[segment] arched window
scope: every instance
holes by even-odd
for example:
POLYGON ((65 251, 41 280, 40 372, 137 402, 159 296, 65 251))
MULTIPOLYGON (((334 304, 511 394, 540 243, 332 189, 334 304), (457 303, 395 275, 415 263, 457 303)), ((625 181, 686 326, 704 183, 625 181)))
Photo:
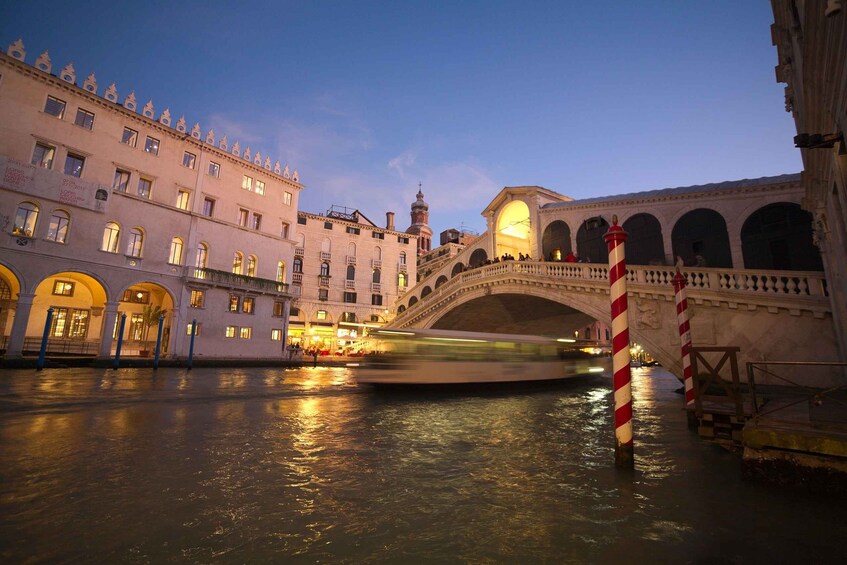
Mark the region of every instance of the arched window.
POLYGON ((346 275, 346 280, 355 280, 355 266, 353 265, 349 265, 347 266, 346 275))
POLYGON ((691 265, 726 268, 732 268, 732 259, 728 232, 726 222, 720 213, 712 209, 700 208, 688 212, 678 219, 672 230, 672 248, 674 257, 681 257, 686 264, 691 265))
POLYGON ((257 273, 257 259, 255 255, 249 255, 247 262, 246 275, 250 277, 255 277, 257 273))
POLYGON ((322 240, 321 247, 321 251, 327 253, 331 252, 331 242, 329 238, 325 238, 322 240))
POLYGON ((348 244, 348 248, 347 255, 349 257, 356 257, 356 245, 353 241, 348 244))
POLYGON ((178 237, 174 237, 171 242, 170 246, 170 250, 168 262, 174 265, 180 265, 182 261, 183 245, 183 240, 178 237))
POLYGON ((599 216, 595 216, 584 221, 577 231, 577 254, 582 262, 607 262, 608 254, 608 248, 603 236, 608 230, 609 226, 607 221, 603 218, 599 216))
POLYGON ((569 226, 563 221, 559 220, 555 220, 548 225, 545 229, 542 238, 542 252, 546 260, 555 261, 561 261, 566 255, 572 251, 571 240, 571 232, 569 226))
POLYGON ((380 283, 381 276, 381 272, 380 269, 373 269, 372 278, 372 282, 375 283, 380 283))
POLYGON ((472 252, 469 261, 469 266, 473 268, 474 267, 478 267, 484 265, 488 258, 486 251, 482 248, 478 248, 472 252))
POLYGON ((329 276, 329 263, 325 262, 323 262, 322 264, 321 262, 320 272, 320 276, 329 276))
POLYGON ((301 258, 299 257, 295 257, 293 261, 293 272, 296 273, 302 273, 303 271, 303 263, 301 258))
POLYGON ((55 210, 51 215, 46 239, 58 243, 65 243, 66 241, 69 225, 69 214, 62 210, 55 210))
POLYGON ((127 245, 127 250, 126 254, 133 257, 141 257, 144 236, 142 230, 135 226, 129 233, 127 245))
POLYGON ((195 266, 199 268, 206 268, 207 264, 208 254, 208 245, 202 242, 197 245, 195 262, 195 266))
POLYGON ((277 273, 276 278, 277 282, 285 282, 285 263, 282 261, 278 261, 277 273))
POLYGON ((404 252, 400 252, 399 257, 399 264, 402 265, 406 265, 406 253, 404 252))
POLYGON ((406 273, 405 272, 401 272, 399 273, 398 274, 398 287, 402 288, 406 288, 408 284, 408 277, 406 273))
POLYGON ((118 224, 114 222, 108 222, 105 226, 100 250, 112 253, 117 253, 120 233, 120 228, 118 224))
POLYGON ((232 273, 237 274, 243 274, 244 262, 244 257, 242 253, 238 251, 236 251, 233 258, 232 273))
POLYGON ((382 249, 378 246, 374 248, 373 257, 374 261, 381 261, 382 259, 382 249))
POLYGON ((622 228, 629 234, 626 243, 626 260, 628 264, 639 265, 660 265, 665 263, 665 256, 661 224, 656 217, 648 213, 638 213, 629 218, 622 224, 622 228))
POLYGON ((13 230, 13 235, 24 235, 29 237, 33 236, 39 211, 38 206, 31 202, 23 202, 18 205, 13 230))

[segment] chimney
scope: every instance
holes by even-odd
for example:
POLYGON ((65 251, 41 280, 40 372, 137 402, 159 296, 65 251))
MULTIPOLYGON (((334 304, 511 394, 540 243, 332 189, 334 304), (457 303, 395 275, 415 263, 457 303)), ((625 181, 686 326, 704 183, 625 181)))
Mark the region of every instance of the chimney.
POLYGON ((394 219, 394 212, 386 212, 386 229, 389 230, 393 231, 395 230, 394 219))

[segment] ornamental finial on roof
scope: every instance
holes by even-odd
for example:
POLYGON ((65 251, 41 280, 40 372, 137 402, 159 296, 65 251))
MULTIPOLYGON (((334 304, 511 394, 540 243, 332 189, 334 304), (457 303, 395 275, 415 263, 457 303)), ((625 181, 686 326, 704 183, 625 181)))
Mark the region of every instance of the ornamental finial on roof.
POLYGON ((207 133, 206 137, 205 139, 206 143, 213 145, 215 144, 215 134, 213 129, 210 129, 207 133))
POLYGON ((25 59, 26 53, 22 39, 23 38, 19 38, 18 40, 8 46, 7 53, 10 56, 18 60, 23 62, 25 59))
POLYGON ((221 139, 219 144, 219 148, 225 151, 227 151, 229 146, 228 145, 228 141, 226 133, 221 139))
POLYGON ((86 78, 83 84, 83 88, 88 91, 96 94, 97 90, 97 83, 94 71, 86 78))
POLYGON ((190 133, 192 137, 196 139, 200 139, 201 135, 201 130, 199 122, 196 122, 192 128, 190 133))
POLYGON ((160 116, 159 118, 159 122, 166 126, 170 127, 171 123, 171 115, 169 109, 170 108, 166 108, 160 116))
POLYGON ((137 106, 136 101, 136 97, 134 91, 131 91, 129 95, 125 99, 123 104, 128 110, 135 111, 137 106))
POLYGON ((35 65, 38 69, 47 73, 51 72, 52 67, 52 63, 47 50, 37 58, 35 65))
POLYGON ((115 82, 113 82, 107 89, 104 94, 105 98, 111 102, 116 103, 118 95, 115 82))
POLYGON ((61 79, 74 85, 76 77, 74 68, 73 63, 68 63, 62 70, 60 74, 61 79))

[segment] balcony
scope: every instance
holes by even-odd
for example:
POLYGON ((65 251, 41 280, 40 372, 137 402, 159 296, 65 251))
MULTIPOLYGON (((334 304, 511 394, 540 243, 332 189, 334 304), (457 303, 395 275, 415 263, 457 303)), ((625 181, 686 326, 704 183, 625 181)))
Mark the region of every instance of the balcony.
POLYGON ((320 260, 323 261, 331 261, 331 253, 329 252, 322 252, 324 251, 320 252, 320 260))
POLYGON ((295 252, 295 256, 298 256, 303 257, 305 253, 304 248, 302 247, 295 247, 294 254, 295 252))
POLYGON ((345 280, 345 290, 355 290, 355 281, 353 280, 345 280))
POLYGON ((400 262, 402 263, 398 263, 398 271, 402 272, 406 272, 407 270, 407 264, 404 262, 400 262))
POLYGON ((302 280, 303 276, 302 273, 293 273, 292 276, 292 283, 296 285, 298 285, 302 284, 302 280))
POLYGON ((318 275, 319 282, 319 286, 328 288, 329 286, 330 280, 330 276, 322 275, 318 275))
POLYGON ((284 295, 289 296, 288 284, 273 280, 254 277, 206 268, 186 267, 184 277, 186 283, 200 284, 208 287, 235 290, 257 292, 263 294, 284 295))
POLYGON ((398 287, 398 295, 402 296, 403 295, 407 292, 408 288, 409 287, 398 287))
POLYGON ((378 293, 381 292, 381 283, 378 283, 372 282, 370 286, 372 292, 378 293))
POLYGON ((382 266, 382 262, 383 261, 374 259, 372 260, 371 261, 371 267, 374 268, 381 268, 382 266))
POLYGON ((356 256, 352 256, 348 255, 347 257, 346 255, 346 264, 349 265, 356 265, 356 256))

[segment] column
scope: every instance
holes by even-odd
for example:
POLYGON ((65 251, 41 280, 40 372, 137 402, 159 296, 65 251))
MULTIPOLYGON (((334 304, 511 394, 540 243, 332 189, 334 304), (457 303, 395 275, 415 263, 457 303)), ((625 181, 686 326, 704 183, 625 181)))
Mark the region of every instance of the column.
POLYGON ((13 324, 8 343, 5 358, 10 359, 22 357, 22 351, 27 328, 34 299, 36 295, 27 293, 19 293, 18 296, 13 324))
POLYGON ((112 347, 115 323, 117 316, 119 302, 106 302, 104 306, 103 322, 102 322, 100 346, 98 356, 101 359, 107 359, 111 357, 111 351, 112 347))

